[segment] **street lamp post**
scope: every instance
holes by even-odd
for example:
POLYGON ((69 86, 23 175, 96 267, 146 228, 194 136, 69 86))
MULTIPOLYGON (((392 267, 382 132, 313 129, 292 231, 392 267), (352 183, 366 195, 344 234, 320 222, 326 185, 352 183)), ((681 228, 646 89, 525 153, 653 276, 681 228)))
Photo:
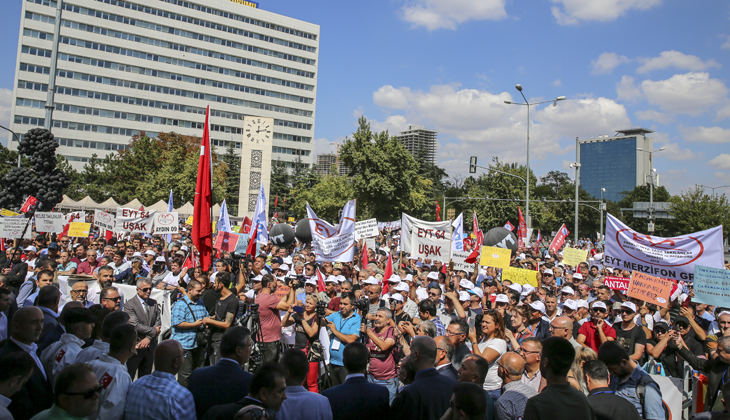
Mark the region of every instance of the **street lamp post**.
POLYGON ((601 249, 603 249, 603 214, 605 203, 604 205, 603 198, 603 193, 606 192, 606 189, 602 187, 601 190, 601 197, 599 206, 600 212, 600 233, 599 242, 601 246, 601 249))
POLYGON ((712 189, 712 195, 714 198, 715 194, 715 189, 719 189, 726 188, 730 187, 730 185, 726 185, 713 187, 709 186, 701 185, 697 185, 704 188, 712 189))
POLYGON ((648 219, 649 219, 647 232, 654 232, 654 216, 653 193, 653 187, 655 182, 655 178, 656 170, 653 166, 653 153, 660 152, 666 149, 666 147, 662 147, 656 150, 644 150, 640 148, 635 149, 642 152, 649 153, 650 167, 651 168, 650 175, 651 179, 650 186, 650 205, 648 213, 648 219))
POLYGON ((530 111, 530 106, 535 105, 552 102, 555 107, 558 101, 565 100, 566 96, 560 96, 553 100, 529 103, 524 94, 521 84, 516 84, 515 87, 520 93, 525 101, 525 103, 518 103, 510 101, 504 101, 505 104, 523 105, 527 107, 527 141, 526 164, 526 175, 527 180, 526 191, 526 219, 527 229, 531 228, 531 221, 529 201, 530 193, 529 179, 530 179, 529 153, 530 133, 530 119, 529 115, 530 111))
MULTIPOLYGON (((0 128, 5 130, 11 133, 15 138, 19 145, 20 142, 20 139, 18 135, 13 131, 8 128, 4 127, 5 126, 0 125, 0 128)), ((21 164, 21 155, 19 151, 18 154, 18 158, 17 167, 20 168, 21 164)))
POLYGON ((578 239, 578 217, 579 211, 578 213, 579 199, 579 182, 580 170, 581 164, 576 162, 570 164, 570 168, 575 168, 575 205, 574 228, 574 240, 577 245, 578 239))

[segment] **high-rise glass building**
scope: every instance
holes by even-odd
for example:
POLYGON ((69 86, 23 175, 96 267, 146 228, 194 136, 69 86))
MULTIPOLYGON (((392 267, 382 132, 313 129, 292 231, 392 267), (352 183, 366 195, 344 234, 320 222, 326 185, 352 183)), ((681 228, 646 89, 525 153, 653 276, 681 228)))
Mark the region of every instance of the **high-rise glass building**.
POLYGON ((580 171, 580 186, 590 194, 598 199, 601 195, 601 188, 605 188, 604 199, 618 201, 623 198, 623 192, 631 191, 637 186, 651 182, 650 174, 652 169, 651 154, 646 152, 653 151, 653 140, 646 135, 654 132, 640 127, 634 129, 618 130, 614 136, 601 136, 592 139, 578 140, 577 145, 577 161, 581 164, 580 171))
MULTIPOLYGON (((211 105, 211 139, 220 154, 230 144, 239 149, 243 136, 243 116, 274 117, 272 160, 286 161, 289 167, 299 158, 308 166, 312 164, 320 29, 317 25, 259 9, 258 3, 242 0, 63 0, 61 19, 57 19, 57 0, 23 0, 12 112, 11 129, 19 134, 45 124, 47 91, 52 77, 51 60, 54 41, 58 43, 56 82, 52 130, 60 145, 57 151, 78 168, 95 153, 100 157, 126 147, 131 137, 143 132, 151 136, 172 131, 185 135, 202 136, 206 105, 211 105), (53 36, 57 24, 61 35, 53 36)), ((16 149, 17 143, 9 136, 9 146, 16 149)))

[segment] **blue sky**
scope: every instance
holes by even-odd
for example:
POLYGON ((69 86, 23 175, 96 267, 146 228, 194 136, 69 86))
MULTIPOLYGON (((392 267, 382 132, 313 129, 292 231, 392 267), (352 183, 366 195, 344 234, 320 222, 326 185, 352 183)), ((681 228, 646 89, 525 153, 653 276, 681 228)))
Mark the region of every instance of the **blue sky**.
MULTIPOLYGON (((396 133, 412 122, 440 131, 438 162, 451 175, 467 173, 469 155, 477 154, 482 164, 497 156, 504 161, 525 163, 526 108, 506 105, 502 101, 522 99, 513 86, 519 82, 530 101, 568 96, 556 106, 540 106, 531 113, 531 166, 538 176, 555 169, 571 173, 567 165, 575 159, 575 137, 586 138, 613 134, 616 129, 643 127, 654 130, 655 148, 668 147, 653 157, 660 183, 675 194, 695 184, 715 186, 730 184, 730 24, 730 2, 715 1, 641 0, 546 0, 511 2, 500 0, 280 1, 260 0, 261 8, 321 25, 321 31, 315 135, 317 153, 329 151, 355 130, 358 116, 365 115, 376 129, 396 133)), ((21 0, 2 0, 0 10, 7 18, 0 30, 2 36, 0 70, 0 123, 7 122, 14 74, 21 0)))

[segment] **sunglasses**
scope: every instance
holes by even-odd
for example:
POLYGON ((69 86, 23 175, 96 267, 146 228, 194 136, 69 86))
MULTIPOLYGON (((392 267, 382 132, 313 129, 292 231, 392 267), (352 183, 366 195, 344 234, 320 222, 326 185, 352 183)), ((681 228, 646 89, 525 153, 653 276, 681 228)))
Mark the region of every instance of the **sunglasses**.
POLYGON ((689 325, 684 323, 676 323, 676 326, 679 328, 685 329, 689 328, 689 325))
POLYGON ((141 291, 146 293, 151 291, 153 289, 150 287, 146 287, 148 288, 142 288, 138 289, 141 290, 141 291))
POLYGON ((623 314, 634 314, 634 312, 632 310, 628 309, 621 309, 620 313, 623 314))
POLYGON ((607 311, 606 309, 600 308, 593 308, 595 309, 591 309, 595 312, 602 313, 606 313, 607 311))
POLYGON ((102 385, 99 385, 94 388, 90 389, 86 391, 78 392, 67 392, 63 393, 66 395, 73 396, 81 396, 85 399, 89 399, 93 398, 95 394, 100 394, 103 389, 102 385))
POLYGON ((121 299, 121 297, 117 297, 113 298, 105 298, 105 300, 111 300, 115 302, 119 302, 121 299))

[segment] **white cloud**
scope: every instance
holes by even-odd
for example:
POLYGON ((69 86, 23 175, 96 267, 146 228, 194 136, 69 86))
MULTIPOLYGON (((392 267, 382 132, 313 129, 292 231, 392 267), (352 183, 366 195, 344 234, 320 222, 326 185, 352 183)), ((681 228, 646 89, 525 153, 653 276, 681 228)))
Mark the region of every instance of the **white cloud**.
POLYGON ((505 0, 452 0, 448 1, 436 0, 408 0, 401 10, 402 19, 412 24, 414 28, 423 26, 430 31, 442 28, 454 30, 461 23, 471 20, 499 20, 507 17, 505 6, 505 0))
POLYGON ((562 82, 561 79, 558 79, 552 82, 552 84, 553 86, 560 87, 562 86, 562 82))
POLYGON ((684 161, 695 160, 702 157, 704 155, 700 152, 695 153, 690 149, 682 148, 676 143, 666 143, 664 144, 655 144, 655 149, 663 147, 666 149, 661 152, 661 157, 674 161, 684 161))
POLYGON ((730 35, 724 37, 727 39, 725 41, 721 46, 722 49, 730 49, 730 35))
POLYGON ((592 60, 591 65, 593 69, 592 72, 594 74, 610 74, 618 65, 631 61, 625 56, 621 56, 614 53, 605 52, 599 55, 598 59, 592 60))
POLYGON ((563 101, 556 107, 548 106, 539 111, 536 118, 549 127, 551 131, 563 136, 570 138, 577 136, 584 138, 593 137, 603 134, 613 133, 616 129, 632 126, 625 107, 611 99, 602 97, 596 98, 588 98, 563 101))
POLYGON ((717 114, 717 120, 727 119, 730 118, 730 104, 729 104, 720 109, 717 114))
POLYGON ((316 159, 316 155, 334 153, 337 151, 337 147, 334 143, 342 143, 345 138, 341 137, 333 141, 331 141, 325 138, 314 139, 314 149, 315 161, 316 159))
POLYGON ((712 166, 719 169, 726 170, 730 170, 730 154, 724 153, 707 162, 712 166))
POLYGON ((711 79, 707 72, 691 72, 684 74, 677 74, 668 79, 659 81, 645 80, 641 83, 641 88, 649 103, 657 106, 666 112, 694 115, 699 115, 708 108, 723 101, 728 93, 728 89, 720 79, 711 79))
POLYGON ((368 120, 371 125, 371 130, 374 132, 378 132, 387 131, 392 136, 397 135, 406 128, 408 124, 406 118, 401 115, 391 115, 393 116, 388 116, 384 122, 380 122, 376 120, 368 120))
POLYGON ((685 127, 682 126, 678 127, 679 131, 686 140, 692 142, 697 142, 717 144, 724 143, 730 143, 730 129, 726 129, 719 127, 685 127))
POLYGON ((635 101, 641 98, 642 94, 641 91, 635 84, 634 78, 630 76, 623 76, 621 80, 617 85, 616 89, 617 91, 617 97, 619 100, 623 100, 631 102, 635 101))
POLYGON ((639 62, 644 63, 637 69, 637 73, 648 73, 654 70, 666 69, 671 67, 683 70, 698 71, 705 70, 710 67, 721 67, 717 61, 711 59, 704 62, 699 57, 692 55, 687 55, 677 51, 672 50, 670 51, 664 51, 660 53, 659 57, 647 58, 638 58, 639 62))
POLYGON ((673 118, 665 113, 660 112, 655 110, 646 110, 644 111, 637 111, 635 114, 639 120, 644 120, 653 121, 662 124, 668 124, 672 122, 673 118))
POLYGON ((552 7, 552 12, 559 25, 575 25, 583 21, 608 21, 613 20, 623 15, 630 9, 646 10, 660 4, 662 0, 551 0, 555 3, 559 4, 559 6, 552 7))

